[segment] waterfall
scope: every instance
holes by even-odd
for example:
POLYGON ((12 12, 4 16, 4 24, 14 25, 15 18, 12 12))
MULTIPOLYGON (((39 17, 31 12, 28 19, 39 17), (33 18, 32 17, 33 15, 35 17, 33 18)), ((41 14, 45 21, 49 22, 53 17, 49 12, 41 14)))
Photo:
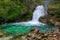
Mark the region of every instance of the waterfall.
POLYGON ((33 25, 41 24, 43 23, 39 22, 39 18, 42 16, 46 16, 45 15, 44 11, 45 13, 44 6, 42 5, 40 5, 36 7, 33 13, 33 16, 31 21, 29 21, 27 22, 33 25))
POLYGON ((40 17, 45 15, 44 10, 45 12, 43 5, 39 5, 41 6, 37 6, 33 13, 32 21, 38 21, 40 17))

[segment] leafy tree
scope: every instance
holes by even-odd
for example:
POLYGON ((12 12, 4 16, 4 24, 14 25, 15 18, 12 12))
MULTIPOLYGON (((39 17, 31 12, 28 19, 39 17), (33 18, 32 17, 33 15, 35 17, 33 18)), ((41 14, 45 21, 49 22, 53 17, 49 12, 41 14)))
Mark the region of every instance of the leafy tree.
POLYGON ((21 15, 23 10, 27 9, 28 8, 24 5, 22 3, 9 0, 0 0, 0 15, 1 19, 0 20, 3 19, 12 19, 18 15, 19 13, 21 15), (22 10, 22 11, 21 12, 21 10, 22 10))
POLYGON ((14 19, 15 17, 20 17, 21 20, 19 21, 23 20, 22 21, 30 18, 28 17, 31 17, 32 11, 39 3, 40 5, 40 0, 0 0, 0 21, 3 20, 9 20, 7 19, 11 20, 9 19, 14 19), (22 16, 26 14, 27 14, 26 16, 22 16), (18 15, 19 15, 20 16, 18 16, 18 15))

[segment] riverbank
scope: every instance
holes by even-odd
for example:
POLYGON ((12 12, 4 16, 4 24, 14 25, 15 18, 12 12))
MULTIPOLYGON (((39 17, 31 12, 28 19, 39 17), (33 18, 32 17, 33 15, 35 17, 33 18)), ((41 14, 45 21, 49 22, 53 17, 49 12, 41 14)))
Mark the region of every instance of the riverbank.
MULTIPOLYGON (((17 35, 12 37, 8 36, 6 37, 2 36, 0 39, 4 39, 5 40, 5 39, 10 40, 60 40, 60 29, 59 28, 56 30, 46 32, 48 33, 44 33, 38 32, 40 31, 36 28, 33 28, 29 33, 22 35, 17 35)), ((1 36, 1 35, 0 34, 0 36, 1 36)))

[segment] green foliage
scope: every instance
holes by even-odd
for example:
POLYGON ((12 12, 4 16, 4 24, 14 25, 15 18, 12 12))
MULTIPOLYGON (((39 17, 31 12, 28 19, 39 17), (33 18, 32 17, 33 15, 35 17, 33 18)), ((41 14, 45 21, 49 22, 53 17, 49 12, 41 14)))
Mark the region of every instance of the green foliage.
POLYGON ((51 9, 52 12, 48 11, 51 13, 49 14, 53 14, 56 15, 56 19, 55 17, 56 21, 60 21, 60 0, 54 0, 54 4, 49 5, 49 11, 51 9), (54 11, 55 10, 57 11, 54 11))
MULTIPOLYGON (((32 14, 32 10, 38 5, 43 4, 42 1, 44 0, 0 0, 0 22, 2 20, 6 21, 4 20, 12 20, 13 19, 14 21, 14 18, 20 18, 17 20, 22 21, 29 20, 32 14)), ((57 8, 58 8, 59 5, 59 0, 57 3, 57 0, 56 1, 56 2, 58 5, 54 4, 56 5, 52 5, 57 8)), ((60 20, 59 15, 58 17, 57 15, 57 19, 60 20)), ((60 13, 59 11, 57 14, 58 15, 60 14, 60 13)))
POLYGON ((57 20, 60 21, 60 7, 57 12, 57 20))
POLYGON ((19 20, 22 21, 30 19, 28 18, 31 17, 32 11, 39 3, 40 5, 40 0, 39 1, 35 0, 36 1, 30 0, 31 1, 27 0, 0 0, 0 22, 2 20, 6 20, 4 21, 13 19, 14 21, 14 18, 19 17, 18 21, 19 20), (27 14, 26 16, 22 16, 26 14, 27 14))
POLYGON ((15 17, 19 14, 21 15, 21 13, 22 15, 21 10, 27 9, 26 6, 19 2, 20 3, 13 2, 15 1, 7 0, 0 0, 0 17, 2 17, 4 19, 11 19, 15 17))

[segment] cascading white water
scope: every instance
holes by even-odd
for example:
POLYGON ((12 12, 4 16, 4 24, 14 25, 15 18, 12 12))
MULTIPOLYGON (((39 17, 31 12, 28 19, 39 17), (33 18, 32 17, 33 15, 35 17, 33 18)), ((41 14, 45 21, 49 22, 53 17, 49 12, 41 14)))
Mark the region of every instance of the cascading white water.
POLYGON ((45 12, 43 5, 39 5, 41 6, 37 6, 33 13, 32 21, 38 21, 40 17, 45 15, 44 10, 45 12))
POLYGON ((25 22, 14 23, 14 24, 18 24, 21 25, 19 24, 31 25, 41 25, 39 24, 45 25, 45 24, 40 22, 39 19, 41 16, 45 16, 46 15, 44 6, 42 5, 40 5, 36 7, 33 13, 33 16, 31 21, 25 22))
POLYGON ((33 13, 33 16, 31 21, 29 21, 29 23, 34 25, 41 24, 43 23, 39 22, 39 18, 42 16, 46 16, 45 15, 44 11, 45 13, 44 6, 42 5, 40 5, 36 7, 33 13))
POLYGON ((43 5, 40 5, 36 7, 33 13, 33 15, 32 20, 27 22, 22 22, 16 23, 14 24, 18 24, 22 23, 20 24, 31 25, 29 24, 34 25, 41 25, 39 24, 46 25, 43 23, 39 22, 39 18, 42 16, 45 16, 45 10, 43 5))
POLYGON ((37 6, 33 13, 32 21, 38 21, 40 17, 45 15, 44 10, 45 12, 43 5, 39 5, 41 6, 37 6))

